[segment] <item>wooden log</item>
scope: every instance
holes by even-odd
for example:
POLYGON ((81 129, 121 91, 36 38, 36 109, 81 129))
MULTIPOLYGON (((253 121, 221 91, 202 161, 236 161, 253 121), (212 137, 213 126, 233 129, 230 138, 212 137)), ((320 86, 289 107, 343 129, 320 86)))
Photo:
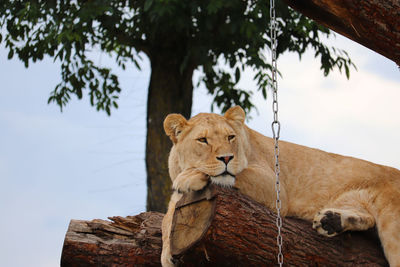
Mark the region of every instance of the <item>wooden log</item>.
POLYGON ((96 219, 91 221, 71 220, 64 242, 61 259, 61 266, 65 267, 70 266, 153 266, 161 266, 160 259, 162 243, 161 238, 161 222, 164 214, 156 212, 146 212, 135 216, 121 217, 109 217, 110 221, 96 219))
POLYGON ((364 0, 362 1, 354 0, 284 0, 289 6, 321 24, 353 40, 394 61, 400 66, 400 1, 396 0, 364 0))
MULTIPOLYGON (((212 186, 201 192, 186 195, 177 203, 171 235, 171 246, 174 256, 180 266, 276 266, 276 236, 275 215, 262 205, 232 189, 212 186)), ((60 266, 160 266, 161 240, 160 226, 162 217, 160 213, 148 212, 134 216, 110 218, 112 222, 103 220, 83 221, 72 220, 65 239, 60 266)), ((345 233, 337 237, 329 238, 318 235, 311 227, 311 223, 293 218, 284 218, 282 233, 284 240, 284 266, 388 266, 375 231, 345 233)))
MULTIPOLYGON (((275 215, 264 206, 234 190, 212 186, 201 192, 188 193, 177 203, 171 229, 171 248, 174 258, 184 266, 275 266, 277 261, 276 228, 275 215)), ((375 231, 346 233, 333 238, 329 238, 318 235, 311 227, 311 223, 293 218, 284 218, 282 233, 284 241, 283 249, 285 266, 388 266, 381 248, 375 231)))

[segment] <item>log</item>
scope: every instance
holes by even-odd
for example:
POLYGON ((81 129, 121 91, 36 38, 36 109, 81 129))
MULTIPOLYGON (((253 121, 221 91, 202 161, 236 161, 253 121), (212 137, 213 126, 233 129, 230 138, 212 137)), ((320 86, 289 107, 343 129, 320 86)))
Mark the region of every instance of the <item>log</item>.
MULTIPOLYGON (((173 255, 180 266, 276 266, 276 236, 275 215, 264 206, 241 194, 236 190, 211 186, 198 193, 187 194, 177 203, 171 233, 171 246, 173 255)), ((148 212, 136 216, 120 217, 111 217, 112 222, 103 220, 83 221, 72 220, 66 235, 62 255, 61 266, 160 266, 161 240, 160 226, 162 217, 160 213, 148 212)), ((374 229, 364 232, 356 232, 346 233, 330 239, 319 235, 311 228, 311 223, 299 219, 286 217, 283 222, 282 234, 284 241, 283 251, 284 255, 284 266, 389 266, 385 259, 374 229)))
MULTIPOLYGON (((212 186, 202 192, 187 194, 177 203, 171 230, 171 248, 174 258, 185 266, 275 266, 277 261, 277 255, 275 215, 264 206, 258 203, 234 190, 212 186), (184 240, 183 236, 190 240, 184 240)), ((347 233, 331 238, 318 235, 312 228, 311 223, 299 219, 286 217, 283 221, 282 235, 284 242, 283 250, 285 266, 389 266, 384 256, 375 230, 347 233)))
POLYGON ((61 258, 61 266, 129 266, 161 266, 160 259, 162 243, 161 238, 161 222, 163 217, 163 213, 153 212, 146 212, 135 216, 121 217, 108 217, 111 221, 96 219, 91 221, 75 220, 71 220, 65 238, 61 258))
POLYGON ((394 61, 400 67, 400 1, 396 0, 364 0, 362 1, 354 0, 284 0, 289 6, 310 18, 334 31, 351 39, 394 61))

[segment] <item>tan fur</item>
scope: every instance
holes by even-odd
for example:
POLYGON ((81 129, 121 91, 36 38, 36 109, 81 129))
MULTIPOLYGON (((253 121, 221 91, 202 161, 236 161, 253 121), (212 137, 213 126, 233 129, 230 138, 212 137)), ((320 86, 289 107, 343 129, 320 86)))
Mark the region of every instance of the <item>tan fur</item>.
MULTIPOLYGON (((375 164, 358 159, 325 152, 315 149, 280 141, 281 184, 282 214, 286 216, 296 216, 313 222, 313 226, 321 235, 332 236, 347 230, 365 230, 376 225, 387 258, 391 267, 400 267, 400 170, 375 164), (332 217, 339 222, 335 231, 330 230, 323 222, 332 217)), ((196 116, 187 121, 179 114, 171 114, 164 120, 164 129, 174 143, 169 158, 169 170, 173 185, 174 192, 162 224, 163 238, 162 266, 174 266, 169 249, 169 230, 175 205, 185 191, 199 190, 205 187, 210 181, 229 186, 233 184, 243 193, 273 210, 275 209, 275 177, 273 169, 274 155, 272 139, 264 136, 244 125, 245 115, 241 107, 235 107, 228 110, 224 116, 204 113, 196 116), (230 173, 222 175, 226 169, 230 173)))

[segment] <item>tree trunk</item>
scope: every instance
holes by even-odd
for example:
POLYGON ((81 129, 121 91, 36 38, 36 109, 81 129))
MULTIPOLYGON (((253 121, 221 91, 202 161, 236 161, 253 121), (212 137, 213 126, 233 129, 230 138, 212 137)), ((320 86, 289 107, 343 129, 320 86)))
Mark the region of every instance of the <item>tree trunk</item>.
POLYGON ((367 0, 361 1, 351 0, 347 1, 329 0, 283 0, 291 7, 323 25, 363 45, 388 58, 400 65, 400 2, 397 0, 367 0))
MULTIPOLYGON (((276 257, 277 253, 275 215, 264 206, 239 193, 235 190, 211 187, 200 193, 188 195, 177 204, 171 240, 174 256, 181 266, 276 266, 276 257)), ((124 218, 118 217, 109 218, 115 222, 98 220, 88 221, 71 221, 65 240, 62 255, 61 266, 160 266, 161 232, 160 227, 162 215, 158 213, 148 212, 136 216, 124 218)), ((284 266, 388 266, 374 230, 359 232, 346 233, 330 239, 319 235, 311 228, 311 223, 288 217, 284 219, 282 231, 283 239, 284 266)))
POLYGON ((180 70, 183 59, 182 55, 178 56, 170 51, 164 51, 160 49, 150 54, 151 66, 152 69, 148 93, 147 112, 147 128, 146 151, 147 187, 147 210, 154 211, 165 212, 168 204, 169 198, 171 194, 171 183, 168 171, 168 154, 171 147, 171 142, 168 137, 164 134, 163 126, 163 122, 166 116, 170 113, 180 113, 188 119, 191 115, 193 87, 192 78, 194 67, 188 65, 184 70, 180 70))

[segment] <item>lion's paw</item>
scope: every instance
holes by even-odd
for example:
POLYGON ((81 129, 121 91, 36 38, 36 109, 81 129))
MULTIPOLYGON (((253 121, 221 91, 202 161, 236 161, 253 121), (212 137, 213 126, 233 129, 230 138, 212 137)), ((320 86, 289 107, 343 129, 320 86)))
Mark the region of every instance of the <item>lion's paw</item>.
POLYGON ((175 180, 173 184, 173 189, 181 193, 192 191, 198 191, 204 188, 208 183, 208 181, 196 179, 186 179, 188 180, 178 181, 180 180, 175 180))
POLYGON ((335 236, 343 232, 344 230, 342 223, 342 217, 340 212, 333 210, 328 209, 317 213, 317 214, 314 218, 312 227, 317 230, 318 233, 322 235, 330 237, 335 236))
POLYGON ((203 173, 197 172, 189 172, 187 173, 183 172, 174 180, 173 185, 173 189, 177 191, 182 193, 192 191, 197 191, 201 190, 206 187, 209 182, 209 177, 203 173))

